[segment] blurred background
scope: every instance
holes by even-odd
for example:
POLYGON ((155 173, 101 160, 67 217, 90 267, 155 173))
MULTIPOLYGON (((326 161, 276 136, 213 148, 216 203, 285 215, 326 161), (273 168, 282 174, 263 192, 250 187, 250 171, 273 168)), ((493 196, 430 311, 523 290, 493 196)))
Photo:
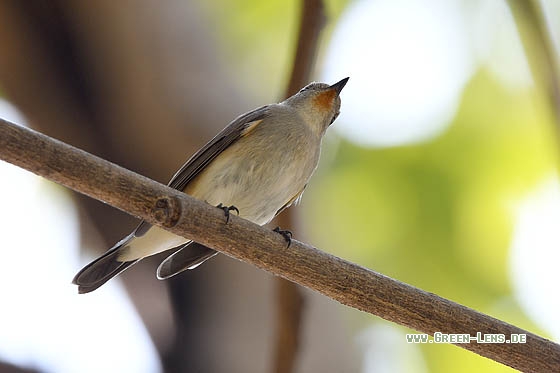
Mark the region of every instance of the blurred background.
MULTIPOLYGON (((326 24, 321 36, 313 79, 333 83, 349 75, 351 79, 342 94, 342 113, 325 138, 320 166, 295 213, 295 237, 336 255, 560 342, 559 253, 560 185, 557 172, 560 125, 558 54, 560 46, 560 3, 556 1, 414 0, 325 0, 326 24)), ((0 3, 0 117, 23 124, 164 183, 185 160, 232 119, 252 108, 282 99, 292 66, 301 10, 301 1, 140 0, 80 2, 59 0, 26 2, 5 0, 0 3)), ((75 272, 134 228, 137 220, 99 202, 89 199, 0 161, 0 295, 0 372, 273 372, 276 309, 274 276, 222 255, 165 283, 155 280, 155 269, 162 256, 144 261, 94 293, 80 296, 70 282, 75 272)), ((404 335, 413 331, 346 307, 306 289, 295 372, 507 372, 511 369, 451 345, 407 345, 404 335)))

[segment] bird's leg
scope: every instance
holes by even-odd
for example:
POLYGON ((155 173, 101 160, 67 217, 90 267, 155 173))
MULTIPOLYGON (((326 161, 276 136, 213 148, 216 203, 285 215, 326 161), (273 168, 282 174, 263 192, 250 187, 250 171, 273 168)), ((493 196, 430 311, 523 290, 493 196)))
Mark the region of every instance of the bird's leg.
POLYGON ((223 210, 226 217, 226 225, 229 221, 230 217, 230 211, 235 211, 239 216, 239 212, 238 208, 233 205, 229 206, 226 206, 221 203, 219 203, 216 207, 221 209, 223 210))
POLYGON ((292 232, 288 230, 281 230, 280 227, 277 227, 273 229, 273 231, 282 235, 286 241, 287 243, 287 248, 289 248, 291 244, 292 238, 292 232))

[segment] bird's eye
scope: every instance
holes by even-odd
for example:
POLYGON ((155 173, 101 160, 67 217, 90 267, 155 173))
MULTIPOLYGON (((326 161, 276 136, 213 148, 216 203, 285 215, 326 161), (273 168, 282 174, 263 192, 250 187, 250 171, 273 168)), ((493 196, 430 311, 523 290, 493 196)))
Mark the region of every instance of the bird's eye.
POLYGON ((329 126, 336 120, 340 113, 338 110, 333 116, 332 120, 330 121, 329 126))

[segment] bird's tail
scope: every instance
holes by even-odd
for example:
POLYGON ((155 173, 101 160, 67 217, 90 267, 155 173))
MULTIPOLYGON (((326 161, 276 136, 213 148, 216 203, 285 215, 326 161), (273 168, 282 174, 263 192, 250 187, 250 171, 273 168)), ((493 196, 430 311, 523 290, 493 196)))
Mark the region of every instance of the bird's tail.
POLYGON ((186 270, 194 269, 207 260, 218 254, 219 252, 192 241, 178 247, 178 250, 165 259, 159 266, 157 270, 157 278, 161 280, 167 279, 180 273, 186 270))
POLYGON ((135 236, 131 234, 116 244, 103 255, 87 265, 77 273, 72 282, 73 284, 78 285, 78 292, 81 294, 90 292, 95 290, 120 273, 139 261, 140 259, 124 262, 118 261, 117 259, 120 252, 135 236))

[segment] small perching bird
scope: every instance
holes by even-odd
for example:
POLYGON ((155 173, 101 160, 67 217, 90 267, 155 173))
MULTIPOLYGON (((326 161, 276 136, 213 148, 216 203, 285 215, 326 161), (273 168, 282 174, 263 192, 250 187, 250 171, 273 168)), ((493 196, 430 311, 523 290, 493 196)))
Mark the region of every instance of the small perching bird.
MULTIPOLYGON (((322 138, 328 128, 338 116, 341 103, 339 95, 349 78, 345 78, 335 84, 311 83, 292 96, 280 103, 263 106, 238 117, 188 160, 175 174, 168 185, 185 193, 223 209, 227 217, 232 209, 242 217, 259 225, 268 223, 283 210, 299 200, 318 163, 322 138)), ((193 269, 218 253, 214 250, 142 221, 136 229, 101 256, 83 268, 73 279, 80 293, 91 292, 141 259, 173 248, 174 253, 165 259, 157 269, 157 279, 166 279, 188 269, 193 269)), ((275 229, 289 240, 288 232, 275 229)))

